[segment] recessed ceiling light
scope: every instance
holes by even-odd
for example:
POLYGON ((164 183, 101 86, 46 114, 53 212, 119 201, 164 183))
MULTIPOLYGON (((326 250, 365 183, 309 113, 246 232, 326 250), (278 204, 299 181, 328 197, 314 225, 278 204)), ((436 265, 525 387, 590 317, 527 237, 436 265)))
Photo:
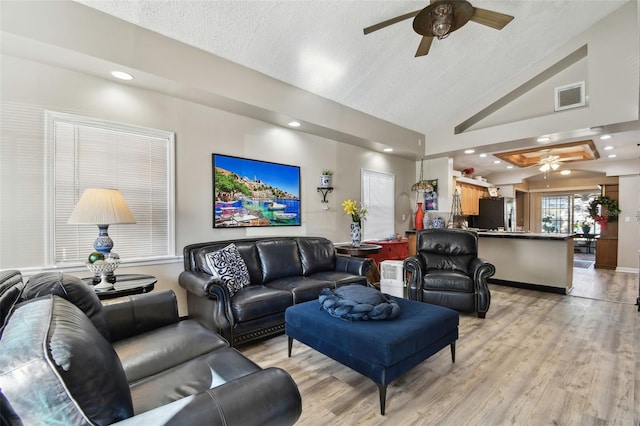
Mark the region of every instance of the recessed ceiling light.
POLYGON ((602 135, 600 138, 600 140, 607 140, 612 138, 612 135, 606 134, 607 135, 602 135))
POLYGON ((515 167, 511 165, 510 165, 505 168, 509 169, 513 169, 515 167))
POLYGON ((486 153, 483 153, 479 155, 480 158, 484 158, 488 156, 487 155, 486 153))
POLYGON ((112 71, 111 74, 116 78, 123 80, 132 80, 133 78, 134 77, 130 74, 122 71, 112 71))
POLYGON ((612 146, 607 146, 603 148, 605 149, 603 150, 611 150, 615 148, 612 146))
POLYGON ((468 149, 463 152, 466 154, 472 154, 476 151, 473 149, 468 149))
POLYGON ((301 123, 297 121, 292 121, 287 124, 291 127, 300 127, 301 125, 301 123))
POLYGON ((393 152, 393 148, 384 148, 383 151, 386 152, 393 152))
POLYGON ((563 170, 559 173, 562 175, 566 175, 565 176, 570 174, 571 172, 571 170, 563 170))
POLYGON ((537 139, 537 142, 543 143, 544 142, 549 142, 551 140, 550 137, 541 137, 537 139))
POLYGON ((614 158, 618 156, 615 154, 611 154, 607 156, 609 157, 607 158, 614 158))
POLYGON ((502 162, 499 160, 494 160, 493 163, 495 164, 499 164, 502 162))

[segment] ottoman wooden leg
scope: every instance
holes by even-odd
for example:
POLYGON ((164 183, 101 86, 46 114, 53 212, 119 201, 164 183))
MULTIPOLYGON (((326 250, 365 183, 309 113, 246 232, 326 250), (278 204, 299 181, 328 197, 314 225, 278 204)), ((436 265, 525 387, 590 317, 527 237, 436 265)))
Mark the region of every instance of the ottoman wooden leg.
POLYGON ((385 415, 386 395, 386 390, 387 386, 385 385, 378 384, 376 383, 378 387, 379 391, 380 405, 380 409, 381 415, 385 415))
POLYGON ((455 341, 450 345, 451 351, 452 362, 455 363, 455 353, 456 345, 455 341))
POLYGON ((291 357, 292 349, 293 338, 292 337, 288 337, 288 357, 291 357))

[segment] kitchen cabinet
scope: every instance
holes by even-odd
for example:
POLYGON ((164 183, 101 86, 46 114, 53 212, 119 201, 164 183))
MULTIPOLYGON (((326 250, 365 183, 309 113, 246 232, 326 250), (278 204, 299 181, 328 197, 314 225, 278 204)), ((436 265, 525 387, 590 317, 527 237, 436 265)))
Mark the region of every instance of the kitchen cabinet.
POLYGON ((479 215, 479 199, 488 197, 489 195, 487 189, 483 187, 464 183, 459 183, 457 184, 460 189, 462 214, 467 216, 472 215, 479 215))

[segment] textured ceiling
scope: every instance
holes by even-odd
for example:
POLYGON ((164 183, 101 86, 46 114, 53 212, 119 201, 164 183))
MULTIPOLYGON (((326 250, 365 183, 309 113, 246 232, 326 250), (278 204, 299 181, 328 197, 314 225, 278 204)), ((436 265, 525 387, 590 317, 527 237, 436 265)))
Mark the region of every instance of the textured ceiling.
POLYGON ((322 0, 252 1, 187 1, 165 0, 139 1, 83 0, 79 2, 140 26, 202 49, 347 106, 427 135, 444 123, 452 123, 457 110, 482 99, 504 81, 528 68, 624 4, 627 0, 545 0, 471 1, 475 6, 512 15, 516 18, 501 31, 470 22, 444 40, 435 40, 427 57, 413 58, 421 37, 413 31, 410 19, 365 36, 362 28, 425 7, 428 1, 326 1, 322 0))

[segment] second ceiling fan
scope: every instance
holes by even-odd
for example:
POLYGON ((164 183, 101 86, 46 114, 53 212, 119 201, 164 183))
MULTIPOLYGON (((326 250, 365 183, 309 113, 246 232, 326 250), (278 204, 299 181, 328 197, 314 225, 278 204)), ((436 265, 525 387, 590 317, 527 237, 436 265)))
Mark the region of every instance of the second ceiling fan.
POLYGON ((413 27, 416 32, 423 36, 415 56, 422 56, 427 55, 434 38, 444 39, 452 32, 460 28, 468 22, 472 21, 500 30, 515 17, 497 12, 474 7, 467 0, 432 0, 428 7, 393 18, 368 27, 363 30, 365 35, 410 18, 415 17, 413 27))

